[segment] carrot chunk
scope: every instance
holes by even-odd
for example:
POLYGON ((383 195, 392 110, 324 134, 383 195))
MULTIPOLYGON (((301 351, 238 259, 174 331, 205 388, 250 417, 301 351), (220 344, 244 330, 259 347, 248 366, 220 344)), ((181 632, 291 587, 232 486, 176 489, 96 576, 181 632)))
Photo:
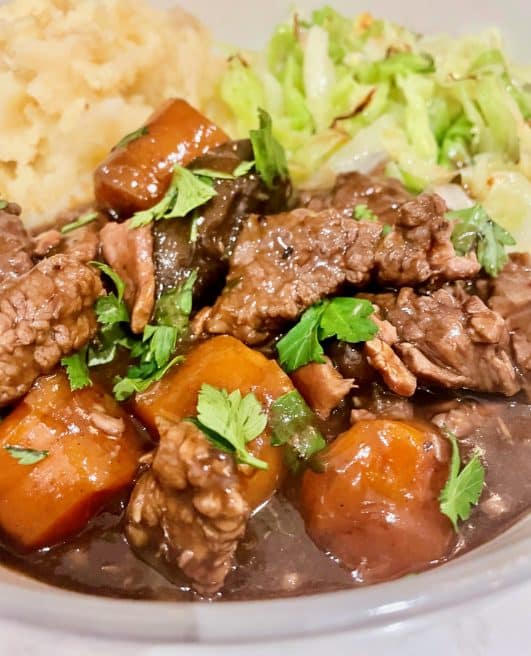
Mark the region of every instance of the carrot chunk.
POLYGON ((115 215, 127 217, 138 211, 151 207, 163 196, 169 185, 174 165, 179 164, 184 166, 208 150, 228 141, 228 137, 223 131, 183 100, 179 99, 171 99, 162 105, 148 120, 145 126, 124 145, 116 147, 96 170, 94 175, 95 195, 96 201, 102 209, 111 210, 115 215))
MULTIPOLYGON (((146 392, 136 396, 134 413, 156 435, 155 417, 161 416, 178 421, 196 415, 197 399, 200 388, 205 383, 230 392, 239 389, 243 396, 252 391, 265 410, 279 397, 294 389, 289 378, 276 363, 229 336, 219 336, 202 343, 190 352, 181 366, 172 370, 168 375, 146 392)), ((282 448, 271 446, 268 428, 263 433, 247 445, 251 454, 269 463, 267 471, 242 466, 240 476, 244 495, 251 507, 255 508, 268 499, 278 487, 284 471, 282 448)))
POLYGON ((112 398, 96 386, 72 392, 65 374, 61 371, 38 379, 28 394, 0 425, 0 529, 15 549, 28 550, 52 545, 67 538, 85 526, 88 520, 116 495, 132 484, 137 469, 138 459, 143 454, 142 441, 130 420, 112 398), (41 459, 33 464, 23 464, 20 458, 13 457, 23 448, 31 453, 39 452, 41 459))

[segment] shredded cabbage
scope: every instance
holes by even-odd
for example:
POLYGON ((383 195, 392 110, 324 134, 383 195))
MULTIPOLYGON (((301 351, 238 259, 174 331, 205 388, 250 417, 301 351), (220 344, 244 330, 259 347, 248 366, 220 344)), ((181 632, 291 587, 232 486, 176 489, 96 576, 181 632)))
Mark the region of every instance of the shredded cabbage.
POLYGON ((279 25, 262 52, 238 52, 231 57, 219 87, 224 106, 219 118, 234 137, 244 137, 257 126, 258 107, 262 107, 272 116, 275 135, 285 148, 291 175, 296 185, 310 187, 327 185, 338 173, 354 170, 368 171, 385 161, 387 173, 401 179, 413 192, 450 183, 459 172, 468 194, 483 204, 493 219, 522 238, 531 216, 531 69, 513 66, 506 58, 499 35, 493 30, 477 35, 454 38, 443 36, 423 37, 388 21, 376 20, 366 13, 351 20, 328 6, 306 16, 298 12, 287 23, 279 25))

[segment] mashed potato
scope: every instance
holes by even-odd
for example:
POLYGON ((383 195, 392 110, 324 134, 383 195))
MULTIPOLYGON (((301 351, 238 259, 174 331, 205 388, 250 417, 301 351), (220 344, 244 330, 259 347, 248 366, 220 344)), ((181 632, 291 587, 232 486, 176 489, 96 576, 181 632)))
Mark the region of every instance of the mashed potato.
POLYGON ((209 34, 197 21, 181 10, 166 12, 155 10, 142 0, 16 0, 0 8, 0 87, 2 94, 0 106, 0 197, 20 203, 29 227, 45 222, 62 209, 91 198, 92 171, 121 137, 141 124, 155 107, 167 97, 182 96, 204 110, 211 100, 223 62, 213 54, 209 34))

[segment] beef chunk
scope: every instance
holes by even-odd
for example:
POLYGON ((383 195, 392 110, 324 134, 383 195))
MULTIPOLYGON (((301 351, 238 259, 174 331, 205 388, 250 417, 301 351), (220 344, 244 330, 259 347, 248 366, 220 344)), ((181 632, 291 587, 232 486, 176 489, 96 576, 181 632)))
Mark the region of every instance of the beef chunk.
MULTIPOLYGON (((202 214, 197 220, 197 241, 191 241, 192 218, 157 222, 154 226, 154 254, 158 295, 181 284, 194 268, 198 270, 198 278, 194 290, 196 299, 206 297, 212 302, 223 286, 230 258, 246 214, 256 212, 277 212, 285 206, 288 189, 287 185, 279 185, 272 191, 266 188, 259 176, 252 173, 232 179, 215 179, 214 184, 217 194, 202 210, 202 214)), ((252 147, 248 139, 224 144, 195 159, 190 167, 197 169, 207 169, 231 174, 239 163, 253 159, 252 147)))
POLYGON ((241 493, 234 460, 231 455, 221 452, 213 446, 198 428, 186 421, 178 423, 158 418, 157 425, 160 435, 160 443, 155 453, 151 467, 139 480, 134 490, 127 511, 126 532, 130 545, 140 556, 171 580, 179 581, 182 572, 192 581, 192 585, 199 593, 208 595, 219 591, 232 565, 235 549, 245 530, 250 513, 249 507, 241 493))
POLYGON ((397 394, 408 397, 413 395, 416 389, 417 382, 415 377, 408 369, 389 344, 380 337, 376 337, 366 343, 364 348, 369 364, 380 373, 384 381, 390 389, 397 394))
POLYGON ((93 310, 94 303, 101 291, 99 276, 90 268, 65 255, 56 255, 42 261, 0 294, 0 406, 6 405, 24 394, 38 375, 50 372, 58 363, 62 357, 82 347, 96 332, 96 320, 93 310))
POLYGON ((382 236, 383 225, 379 222, 356 221, 346 218, 337 210, 327 210, 317 213, 304 209, 272 216, 251 216, 245 224, 232 257, 227 287, 204 322, 203 327, 210 333, 229 333, 250 344, 257 344, 266 340, 271 333, 282 328, 285 322, 296 319, 300 312, 325 296, 338 292, 345 283, 361 288, 371 281, 396 285, 417 285, 430 280, 451 280, 476 274, 480 270, 475 256, 460 257, 456 255, 450 239, 451 227, 444 217, 444 202, 436 196, 423 195, 400 206, 399 221, 389 235, 382 236))
MULTIPOLYGON (((107 221, 101 213, 96 220, 65 234, 61 233, 56 227, 38 234, 34 237, 34 256, 43 257, 61 253, 73 256, 81 262, 87 263, 96 259, 99 253, 100 243, 100 231, 107 221)), ((85 212, 78 210, 63 211, 57 218, 56 224, 60 227, 74 221, 85 212)))
POLYGON ((353 380, 344 378, 334 367, 330 359, 326 358, 324 363, 311 363, 297 369, 291 376, 294 385, 315 413, 322 419, 327 419, 332 412, 347 395, 353 386, 353 380))
POLYGON ((492 280, 488 304, 490 308, 502 316, 505 320, 511 333, 511 339, 515 360, 523 373, 531 372, 531 257, 528 253, 511 254, 509 261, 500 274, 492 280))
POLYGON ((301 312, 324 296, 334 293, 347 281, 360 287, 369 281, 374 262, 374 252, 382 230, 381 224, 352 221, 332 209, 317 213, 302 209, 291 212, 267 217, 254 215, 247 220, 232 258, 227 288, 218 300, 204 326, 209 333, 228 333, 251 345, 265 341, 271 332, 280 328, 285 322, 296 319, 301 312))
POLYGON ((503 318, 497 313, 489 309, 478 297, 452 293, 452 288, 442 288, 430 295, 420 296, 412 288, 404 288, 397 294, 365 295, 380 309, 381 315, 397 329, 398 341, 393 347, 409 370, 420 382, 447 388, 465 388, 486 392, 497 392, 507 395, 513 395, 521 388, 510 355, 509 333, 503 318))
POLYGON ((109 222, 101 231, 100 236, 104 258, 126 284, 124 298, 131 311, 131 329, 136 333, 141 333, 149 321, 153 312, 155 300, 155 276, 153 260, 153 239, 150 225, 134 229, 130 229, 130 220, 123 223, 109 222))
POLYGON ((31 259, 32 249, 32 242, 26 231, 20 218, 21 209, 16 205, 10 202, 6 208, 0 211, 0 292, 14 282, 22 275, 31 269, 33 264, 31 259))
POLYGON ((414 285, 435 280, 450 281, 474 277, 479 273, 480 267, 476 257, 473 253, 463 257, 456 254, 451 241, 452 225, 445 218, 446 205, 438 195, 423 194, 412 200, 407 202, 400 207, 395 228, 385 237, 376 254, 375 260, 378 283, 396 286, 414 285))
POLYGON ((413 403, 401 396, 396 395, 378 383, 373 383, 368 387, 364 388, 357 394, 352 397, 353 410, 351 411, 350 420, 351 424, 365 419, 388 418, 396 419, 406 421, 413 419, 415 414, 413 403))
POLYGON ((389 224, 396 224, 399 220, 399 209, 401 205, 414 198, 397 179, 368 175, 357 172, 350 172, 338 176, 334 186, 331 190, 323 191, 306 191, 301 193, 298 199, 298 204, 314 211, 333 208, 338 210, 347 218, 353 218, 356 206, 365 205, 377 216, 380 221, 389 224))

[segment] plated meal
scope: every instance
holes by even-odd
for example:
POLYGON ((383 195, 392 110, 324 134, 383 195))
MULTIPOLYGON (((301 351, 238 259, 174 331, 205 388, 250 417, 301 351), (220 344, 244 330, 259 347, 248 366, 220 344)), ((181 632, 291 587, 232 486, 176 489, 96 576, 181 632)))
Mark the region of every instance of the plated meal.
POLYGON ((276 598, 344 589, 391 580, 438 566, 494 538, 529 512, 531 503, 531 74, 508 61, 496 33, 458 39, 425 37, 366 14, 350 19, 327 7, 305 15, 297 13, 278 27, 263 52, 219 51, 202 26, 182 12, 169 14, 123 0, 51 2, 20 0, 0 9, 0 28, 6 54, 2 72, 6 150, 0 163, 0 548, 2 563, 38 580, 72 590, 114 597, 184 601, 276 598), (49 44, 51 34, 70 41, 71 59, 49 44), (91 38, 99 29, 103 37, 97 49, 91 38), (176 64, 161 67, 163 52, 176 64))

